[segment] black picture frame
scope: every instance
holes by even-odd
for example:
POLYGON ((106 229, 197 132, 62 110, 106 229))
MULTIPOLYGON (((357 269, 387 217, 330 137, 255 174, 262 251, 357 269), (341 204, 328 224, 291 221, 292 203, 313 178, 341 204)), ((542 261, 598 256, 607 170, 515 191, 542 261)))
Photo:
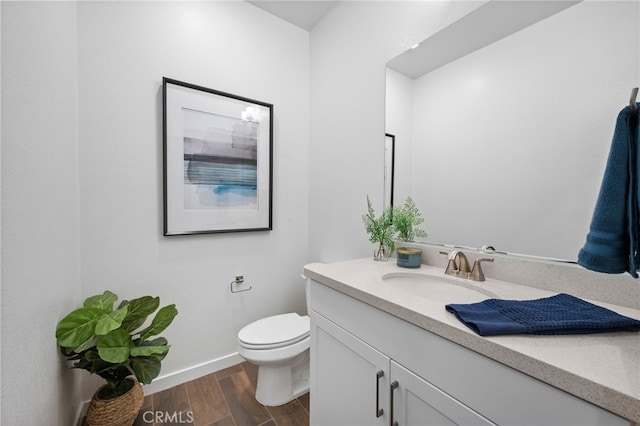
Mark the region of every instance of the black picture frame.
POLYGON ((163 76, 163 179, 164 201, 164 236, 272 230, 273 156, 273 105, 268 103, 168 78, 163 76))

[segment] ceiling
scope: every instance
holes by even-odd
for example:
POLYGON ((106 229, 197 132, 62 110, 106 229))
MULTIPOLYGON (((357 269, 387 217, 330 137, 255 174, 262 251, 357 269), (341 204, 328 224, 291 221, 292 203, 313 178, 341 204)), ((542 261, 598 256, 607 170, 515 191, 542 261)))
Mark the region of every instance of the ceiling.
POLYGON ((261 0, 247 0, 247 2, 263 10, 303 29, 309 31, 317 24, 338 1, 306 0, 283 1, 261 0))
MULTIPOLYGON (((576 0, 548 1, 505 1, 491 1, 428 39, 417 47, 389 62, 389 67, 410 77, 414 78, 500 39, 576 3, 576 0)), ((339 1, 321 0, 245 0, 249 3, 267 12, 307 31, 311 31, 339 1)))
POLYGON ((578 3, 576 0, 550 1, 552 0, 536 1, 490 1, 475 10, 427 39, 415 47, 388 62, 388 67, 413 79, 510 35, 578 3))

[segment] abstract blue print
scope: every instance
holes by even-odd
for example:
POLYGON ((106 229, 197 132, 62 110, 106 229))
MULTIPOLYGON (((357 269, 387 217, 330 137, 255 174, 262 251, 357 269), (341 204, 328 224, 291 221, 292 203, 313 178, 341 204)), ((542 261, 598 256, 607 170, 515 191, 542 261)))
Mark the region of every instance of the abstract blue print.
POLYGON ((257 143, 259 123, 202 111, 183 108, 184 128, 184 183, 185 190, 184 209, 258 209, 257 152, 257 143))

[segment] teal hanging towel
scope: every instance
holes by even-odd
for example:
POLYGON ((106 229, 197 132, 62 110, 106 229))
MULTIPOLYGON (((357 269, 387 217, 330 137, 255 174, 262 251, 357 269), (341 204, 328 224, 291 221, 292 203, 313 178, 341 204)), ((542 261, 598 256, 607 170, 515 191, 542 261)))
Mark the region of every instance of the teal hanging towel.
POLYGON ((640 263, 638 248, 640 237, 639 233, 638 176, 638 108, 634 98, 633 103, 621 111, 618 115, 611 147, 603 179, 586 242, 578 256, 578 264, 590 270, 605 273, 619 273, 628 272, 633 278, 638 278, 637 268, 640 263))

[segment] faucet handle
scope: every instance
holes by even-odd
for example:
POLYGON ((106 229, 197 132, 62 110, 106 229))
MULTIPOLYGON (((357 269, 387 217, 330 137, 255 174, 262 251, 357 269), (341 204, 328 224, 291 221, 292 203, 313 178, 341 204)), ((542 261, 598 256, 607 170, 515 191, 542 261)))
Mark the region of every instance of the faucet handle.
POLYGON ((475 281, 479 281, 480 282, 485 281, 485 277, 481 267, 481 262, 493 262, 495 258, 479 258, 474 261, 474 262, 470 275, 470 279, 475 281))
POLYGON ((450 256, 456 252, 449 253, 445 251, 440 251, 439 253, 448 257, 448 262, 447 266, 445 270, 445 274, 450 275, 454 275, 458 271, 458 267, 455 258, 455 256, 450 256))

